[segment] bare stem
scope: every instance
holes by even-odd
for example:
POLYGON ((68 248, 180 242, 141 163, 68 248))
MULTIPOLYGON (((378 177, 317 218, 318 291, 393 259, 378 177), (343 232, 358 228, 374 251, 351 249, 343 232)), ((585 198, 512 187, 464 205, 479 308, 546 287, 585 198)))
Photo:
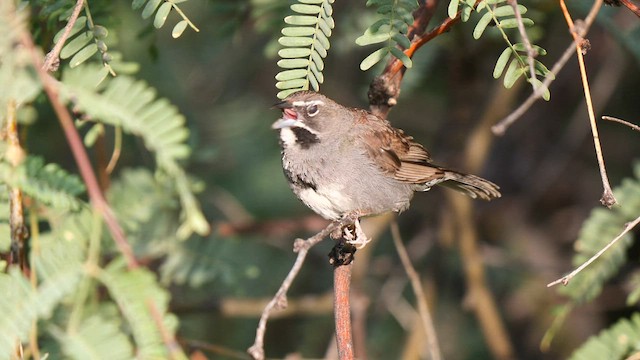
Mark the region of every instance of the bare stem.
POLYGON ((394 220, 391 225, 391 229, 393 241, 404 268, 409 278, 415 295, 417 300, 418 309, 427 340, 428 347, 431 360, 442 360, 442 355, 439 346, 437 334, 427 303, 427 299, 419 276, 412 264, 405 246, 402 241, 397 221, 394 220))
MULTIPOLYGON (((538 53, 533 47, 530 41, 526 32, 525 28, 520 11, 518 5, 517 0, 509 0, 508 2, 514 10, 514 14, 517 22, 519 32, 521 36, 523 42, 527 50, 527 57, 531 79, 536 79, 535 71, 534 60, 538 53)), ((534 82, 531 82, 534 91, 536 91, 536 86, 534 82)))
POLYGON ((616 122, 629 126, 632 130, 639 131, 640 131, 640 126, 636 125, 621 119, 615 117, 607 116, 602 116, 602 119, 616 122))
POLYGON ((247 351, 254 359, 261 360, 265 359, 264 348, 264 338, 266 330, 266 324, 272 312, 285 308, 287 305, 287 299, 286 295, 291 285, 297 276, 304 262, 310 248, 314 246, 335 230, 347 223, 348 219, 333 222, 324 229, 315 235, 305 240, 297 239, 294 244, 294 252, 298 253, 297 257, 292 267, 274 296, 262 312, 257 329, 254 343, 247 351))
POLYGON ((52 50, 45 56, 45 60, 43 66, 42 64, 42 69, 47 72, 52 71, 57 71, 59 64, 59 56, 62 49, 66 41, 69 36, 71 30, 76 22, 80 12, 82 9, 84 4, 84 0, 77 0, 76 4, 70 17, 65 27, 62 35, 57 42, 52 50))
MULTIPOLYGON (((492 132, 496 135, 500 136, 504 134, 508 128, 524 114, 536 101, 542 97, 544 88, 549 88, 549 86, 555 79, 555 77, 547 76, 543 82, 544 86, 539 87, 516 109, 492 127, 492 132)), ((553 66, 550 71, 551 74, 557 75, 563 68, 571 57, 575 50, 576 43, 574 40, 567 48, 561 57, 553 66)), ((595 20, 597 14, 601 6, 597 1, 592 7, 588 15, 585 19, 581 27, 576 30, 582 38, 584 37, 595 20)))
POLYGON ((640 216, 633 221, 626 224, 622 232, 608 243, 608 244, 577 268, 567 275, 548 284, 547 287, 550 287, 561 283, 566 286, 570 280, 597 259, 616 243, 619 240, 636 226, 640 223, 640 216))
MULTIPOLYGON (((578 59, 581 76, 589 117, 594 143, 597 158, 604 190, 600 201, 604 205, 609 208, 617 202, 615 198, 610 185, 605 167, 596 121, 591 95, 584 62, 584 55, 588 43, 578 33, 565 4, 564 0, 560 0, 560 5, 569 28, 570 32, 573 37, 576 44, 575 48, 578 59)), ((602 4, 602 0, 597 0, 596 4, 602 4)))

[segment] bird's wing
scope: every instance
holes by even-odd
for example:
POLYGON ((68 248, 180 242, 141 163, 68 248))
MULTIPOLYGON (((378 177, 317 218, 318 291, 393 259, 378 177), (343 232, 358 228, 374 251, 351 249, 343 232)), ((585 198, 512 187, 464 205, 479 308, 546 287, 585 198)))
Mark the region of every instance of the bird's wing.
POLYGON ((363 130, 362 134, 365 151, 376 165, 399 181, 415 184, 426 184, 444 178, 444 169, 432 164, 430 155, 424 147, 416 142, 401 130, 391 127, 387 121, 368 113, 361 123, 363 130))

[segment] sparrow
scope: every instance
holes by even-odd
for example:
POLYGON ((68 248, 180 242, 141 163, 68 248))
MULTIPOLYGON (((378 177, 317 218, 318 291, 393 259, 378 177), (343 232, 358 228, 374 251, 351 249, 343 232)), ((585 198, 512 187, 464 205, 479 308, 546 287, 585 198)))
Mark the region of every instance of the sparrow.
POLYGON ((415 192, 428 190, 435 185, 446 186, 474 198, 489 200, 500 197, 499 187, 494 183, 474 175, 466 174, 435 165, 428 151, 401 130, 393 127, 388 121, 365 110, 345 107, 317 92, 301 91, 293 94, 274 106, 282 111, 282 117, 273 123, 272 128, 278 130, 281 149, 284 174, 293 192, 305 205, 327 220, 340 220, 348 216, 355 219, 353 232, 346 226, 343 231, 348 242, 361 248, 369 242, 360 225, 359 218, 389 212, 401 212, 407 209, 415 192))

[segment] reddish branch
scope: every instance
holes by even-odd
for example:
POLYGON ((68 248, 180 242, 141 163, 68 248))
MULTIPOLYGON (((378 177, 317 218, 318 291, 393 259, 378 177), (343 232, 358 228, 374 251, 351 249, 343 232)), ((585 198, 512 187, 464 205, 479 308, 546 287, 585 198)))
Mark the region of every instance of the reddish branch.
POLYGON ((351 279, 352 263, 335 267, 334 272, 334 312, 336 335, 336 341, 338 353, 339 360, 350 360, 354 359, 354 350, 352 338, 350 307, 350 285, 351 279))

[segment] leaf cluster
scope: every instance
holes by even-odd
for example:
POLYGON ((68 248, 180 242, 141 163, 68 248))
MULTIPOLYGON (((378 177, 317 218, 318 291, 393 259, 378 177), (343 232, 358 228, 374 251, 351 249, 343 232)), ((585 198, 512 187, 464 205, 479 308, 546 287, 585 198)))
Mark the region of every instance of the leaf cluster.
POLYGON ((448 14, 450 18, 455 18, 460 11, 461 20, 465 22, 469 20, 474 11, 480 16, 473 31, 473 38, 480 39, 489 26, 493 25, 499 31, 507 45, 505 49, 498 58, 492 76, 497 79, 504 75, 503 84, 506 88, 511 88, 519 78, 524 77, 537 91, 541 91, 545 100, 550 100, 550 92, 539 77, 543 78, 548 77, 553 79, 554 75, 544 64, 534 57, 546 55, 546 50, 537 45, 531 44, 532 54, 529 54, 529 50, 523 42, 514 43, 508 36, 507 31, 518 28, 520 21, 525 28, 535 25, 532 19, 522 16, 529 10, 523 5, 518 4, 518 12, 521 16, 518 20, 514 7, 506 0, 482 0, 476 5, 476 0, 451 0, 448 7, 448 14), (530 56, 533 62, 533 75, 531 71, 529 61, 530 56))
MULTIPOLYGON (((589 217, 583 224, 578 238, 574 244, 576 252, 572 261, 573 265, 577 267, 589 259, 604 247, 621 232, 626 223, 640 216, 640 162, 634 168, 635 178, 624 179, 620 186, 614 189, 615 195, 624 205, 610 210, 600 208, 594 209, 589 217)), ((545 336, 545 342, 552 339, 564 320, 575 306, 591 301, 600 295, 606 282, 612 278, 626 262, 627 258, 626 254, 633 241, 633 234, 627 233, 612 247, 570 281, 567 286, 558 288, 558 292, 569 298, 569 302, 558 308, 556 320, 545 336)), ((629 296, 628 301, 637 301, 640 284, 636 282, 637 288, 633 290, 629 296)))
POLYGON ((375 44, 382 44, 383 46, 370 54, 361 62, 360 67, 363 70, 367 70, 382 60, 389 54, 397 58, 408 68, 412 67, 412 60, 401 50, 410 48, 411 43, 407 36, 409 27, 414 21, 412 13, 419 6, 416 0, 367 0, 367 6, 377 6, 377 12, 382 17, 368 28, 365 33, 356 39, 356 44, 363 46, 375 44))
POLYGON ((291 10, 296 14, 285 17, 284 22, 288 25, 281 30, 283 36, 278 41, 284 48, 277 53, 281 58, 277 64, 282 70, 276 76, 276 86, 280 91, 277 96, 282 99, 297 91, 313 89, 317 92, 324 79, 322 72, 324 68, 324 60, 330 47, 330 38, 335 25, 332 15, 333 11, 332 6, 333 0, 298 0, 298 3, 291 5, 291 10))

